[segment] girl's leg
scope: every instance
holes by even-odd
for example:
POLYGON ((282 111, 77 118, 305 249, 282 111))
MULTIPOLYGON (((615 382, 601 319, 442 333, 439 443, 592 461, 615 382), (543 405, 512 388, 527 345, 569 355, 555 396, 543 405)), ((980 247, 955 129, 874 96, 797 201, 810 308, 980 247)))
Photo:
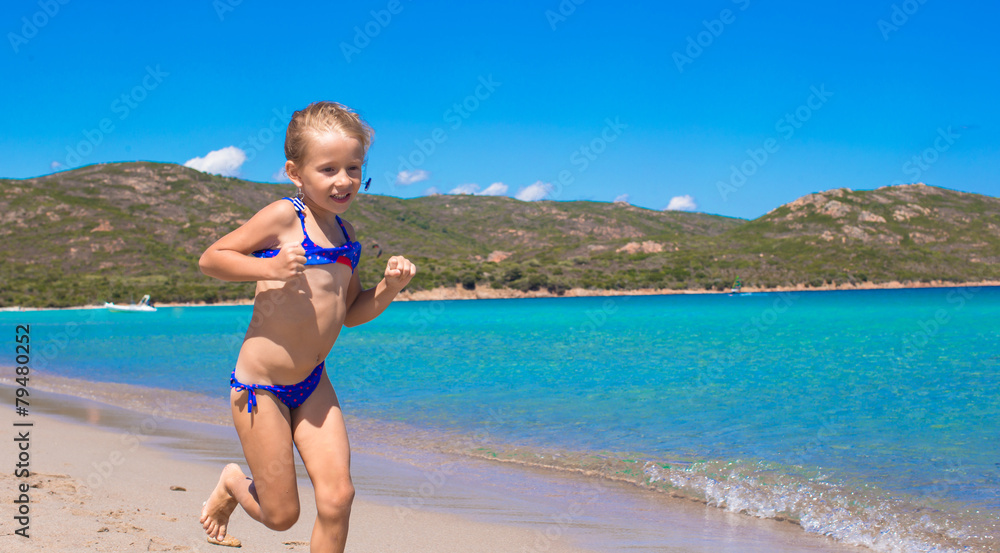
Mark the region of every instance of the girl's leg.
POLYGON ((316 389, 308 399, 292 413, 292 426, 294 441, 310 477, 316 494, 317 516, 311 539, 311 553, 342 553, 345 548, 354 489, 350 474, 350 453, 347 433, 339 402, 332 386, 324 373, 316 389))
POLYGON ((232 390, 231 405, 234 422, 252 477, 245 476, 236 464, 231 464, 224 468, 218 484, 203 509, 201 521, 209 537, 224 539, 230 515, 237 505, 242 506, 249 516, 275 530, 286 530, 294 524, 299 514, 299 504, 292 446, 291 420, 289 410, 269 392, 257 390, 257 408, 252 417, 247 414, 248 392, 232 390))

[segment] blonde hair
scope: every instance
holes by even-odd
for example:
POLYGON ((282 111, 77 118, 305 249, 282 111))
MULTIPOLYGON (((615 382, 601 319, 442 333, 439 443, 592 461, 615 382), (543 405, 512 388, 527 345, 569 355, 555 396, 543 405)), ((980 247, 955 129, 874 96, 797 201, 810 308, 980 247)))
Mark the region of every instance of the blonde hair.
POLYGON ((336 102, 320 101, 311 104, 305 108, 294 113, 287 129, 285 143, 285 151, 286 159, 298 165, 304 160, 309 139, 328 132, 335 131, 349 137, 357 139, 362 145, 366 157, 374 136, 374 131, 358 114, 349 108, 336 102))

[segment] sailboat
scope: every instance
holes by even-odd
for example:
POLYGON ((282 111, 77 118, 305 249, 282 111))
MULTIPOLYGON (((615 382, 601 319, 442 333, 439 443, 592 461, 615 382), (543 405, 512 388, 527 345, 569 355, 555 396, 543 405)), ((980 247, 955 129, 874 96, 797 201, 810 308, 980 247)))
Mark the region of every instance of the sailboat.
POLYGON ((117 305, 112 302, 105 302, 105 306, 109 311, 124 312, 155 312, 156 308, 151 303, 149 294, 143 296, 141 300, 137 304, 121 305, 117 305))
POLYGON ((731 289, 730 295, 739 295, 742 287, 741 281, 739 277, 737 277, 734 282, 731 289))

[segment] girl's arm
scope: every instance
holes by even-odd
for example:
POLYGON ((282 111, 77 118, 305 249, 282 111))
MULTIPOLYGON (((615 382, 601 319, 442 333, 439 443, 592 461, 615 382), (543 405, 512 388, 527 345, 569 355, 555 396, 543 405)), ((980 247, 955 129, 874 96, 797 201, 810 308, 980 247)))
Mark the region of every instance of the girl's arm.
POLYGON ((198 262, 203 274, 226 281, 288 280, 301 274, 306 261, 301 243, 281 244, 279 255, 265 259, 248 256, 251 252, 279 245, 279 233, 297 222, 295 211, 290 202, 278 201, 264 208, 243 225, 221 238, 205 251, 198 262))
POLYGON ((344 322, 344 326, 353 327, 371 321, 383 312, 396 296, 409 282, 416 273, 416 267, 412 262, 401 256, 393 256, 388 260, 383 280, 374 288, 362 291, 360 281, 357 275, 353 275, 348 292, 348 309, 344 322))

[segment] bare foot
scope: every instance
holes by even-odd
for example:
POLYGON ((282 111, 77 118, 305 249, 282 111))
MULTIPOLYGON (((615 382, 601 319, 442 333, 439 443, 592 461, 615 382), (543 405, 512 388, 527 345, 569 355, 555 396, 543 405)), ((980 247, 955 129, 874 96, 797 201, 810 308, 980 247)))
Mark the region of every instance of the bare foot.
POLYGON ((237 464, 231 463, 224 468, 216 487, 205 504, 200 518, 207 535, 218 540, 223 540, 226 535, 228 523, 231 514, 239 504, 229 490, 227 483, 234 478, 242 479, 246 477, 237 464))

